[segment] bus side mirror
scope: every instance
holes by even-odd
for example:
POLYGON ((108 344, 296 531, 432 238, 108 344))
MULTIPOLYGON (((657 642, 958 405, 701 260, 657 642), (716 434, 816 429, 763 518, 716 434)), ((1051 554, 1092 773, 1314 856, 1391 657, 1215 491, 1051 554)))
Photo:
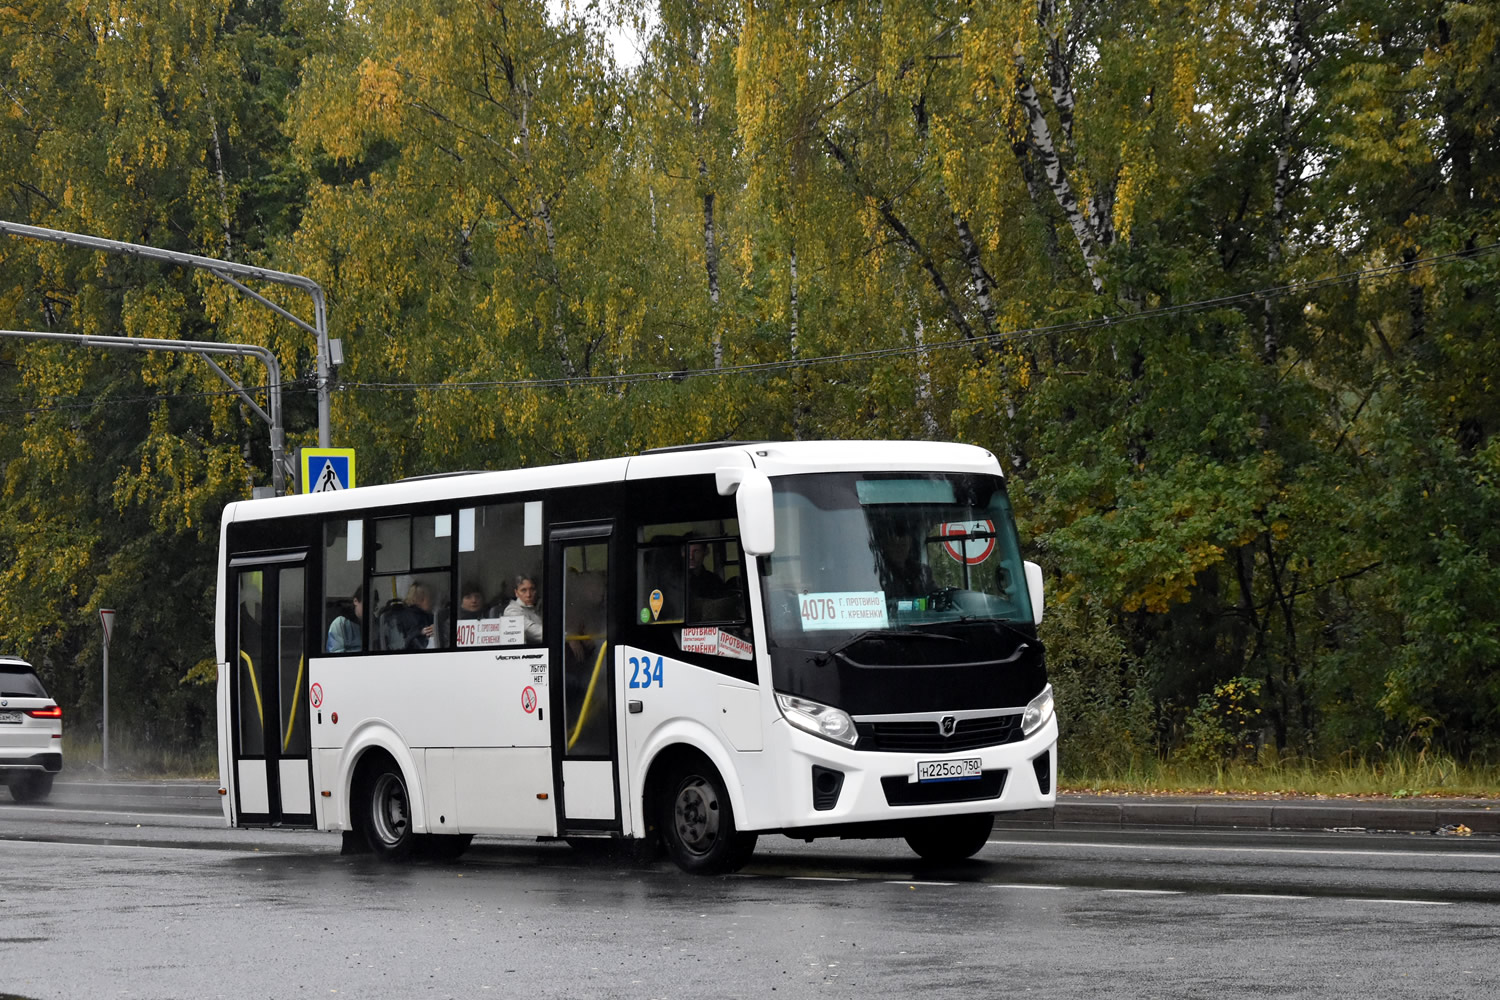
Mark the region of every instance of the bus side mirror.
POLYGON ((773 500, 773 492, 768 477, 754 469, 738 467, 721 468, 716 471, 716 486, 720 495, 735 495, 741 547, 747 553, 758 556, 771 554, 774 548, 775 534, 773 500))
POLYGON ((1031 601, 1034 624, 1039 625, 1043 621, 1044 597, 1042 569, 1039 564, 1027 560, 1024 564, 1025 570, 1027 587, 1031 601))

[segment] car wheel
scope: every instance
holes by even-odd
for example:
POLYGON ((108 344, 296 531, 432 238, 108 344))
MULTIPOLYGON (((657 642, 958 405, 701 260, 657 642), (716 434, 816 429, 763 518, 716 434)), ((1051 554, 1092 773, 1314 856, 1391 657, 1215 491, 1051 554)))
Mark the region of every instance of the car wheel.
POLYGON ((399 769, 393 764, 386 764, 376 769, 367 787, 365 835, 372 851, 383 860, 395 861, 409 858, 416 844, 417 837, 412 828, 407 785, 399 769))
POLYGON ((660 800, 660 827, 669 855, 682 870, 694 874, 720 874, 736 871, 747 862, 755 847, 756 834, 740 832, 736 827, 732 807, 721 776, 705 759, 680 766, 665 785, 666 794, 660 800))
POLYGON ((53 787, 54 777, 52 773, 41 772, 24 774, 11 779, 8 786, 14 801, 18 803, 27 803, 40 802, 47 798, 53 787))
POLYGON ((930 819, 916 822, 906 833, 905 840, 913 851, 925 860, 937 863, 952 863, 970 858, 984 847, 993 828, 994 814, 978 814, 930 819))

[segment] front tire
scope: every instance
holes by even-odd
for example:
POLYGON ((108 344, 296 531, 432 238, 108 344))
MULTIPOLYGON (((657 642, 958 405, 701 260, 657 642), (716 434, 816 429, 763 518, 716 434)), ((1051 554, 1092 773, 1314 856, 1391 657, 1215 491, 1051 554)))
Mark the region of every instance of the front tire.
POLYGON ((674 771, 664 787, 665 792, 660 801, 660 827, 667 851, 679 868, 691 874, 712 875, 736 871, 748 861, 755 847, 757 834, 738 831, 722 777, 706 760, 688 762, 674 771))
POLYGON ((44 801, 52 790, 55 774, 44 772, 32 772, 13 777, 8 784, 13 800, 17 803, 32 803, 44 801))
POLYGON ((972 857, 984 847, 993 828, 994 814, 978 814, 929 819, 916 822, 907 832, 905 839, 912 850, 926 861, 937 863, 956 863, 972 857))
POLYGON ((378 766, 368 783, 365 799, 366 814, 364 827, 367 841, 373 853, 384 861, 399 861, 409 858, 417 842, 417 835, 412 828, 407 784, 398 767, 392 764, 378 766))

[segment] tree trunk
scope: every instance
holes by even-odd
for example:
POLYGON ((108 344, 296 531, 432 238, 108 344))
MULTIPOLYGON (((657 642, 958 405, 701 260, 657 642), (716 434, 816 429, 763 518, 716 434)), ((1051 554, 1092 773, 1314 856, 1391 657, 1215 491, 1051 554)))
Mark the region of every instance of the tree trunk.
POLYGON ((1098 274, 1101 250, 1100 240, 1081 208, 1060 159, 1037 94, 1024 72, 1024 66, 1018 58, 1017 94, 1028 115, 1031 144, 1041 163, 1048 185, 1076 238, 1091 282, 1096 292, 1102 292, 1102 280, 1098 274))

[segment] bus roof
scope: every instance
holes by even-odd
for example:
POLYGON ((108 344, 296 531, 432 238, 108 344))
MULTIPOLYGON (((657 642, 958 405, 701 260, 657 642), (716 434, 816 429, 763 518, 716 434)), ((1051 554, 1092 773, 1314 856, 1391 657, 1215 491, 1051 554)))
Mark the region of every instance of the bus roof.
POLYGON ((770 476, 846 471, 950 471, 1002 475, 1000 467, 993 453, 973 445, 924 441, 826 441, 738 442, 657 449, 634 456, 506 470, 431 475, 346 490, 235 502, 225 507, 225 522, 372 508, 480 496, 674 476, 711 474, 724 466, 755 467, 770 476))

